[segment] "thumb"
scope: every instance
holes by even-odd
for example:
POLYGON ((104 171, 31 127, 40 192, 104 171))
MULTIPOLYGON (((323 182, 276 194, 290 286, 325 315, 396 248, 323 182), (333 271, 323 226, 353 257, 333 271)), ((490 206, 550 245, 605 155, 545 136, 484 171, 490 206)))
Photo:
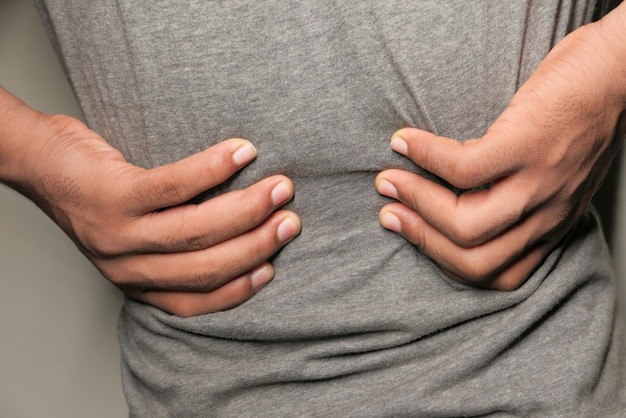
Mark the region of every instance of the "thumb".
POLYGON ((482 138, 469 140, 462 142, 455 139, 439 136, 426 131, 413 128, 405 128, 400 130, 393 135, 391 145, 393 150, 408 157, 417 165, 423 169, 443 179, 450 184, 459 189, 465 190, 479 187, 517 171, 523 166, 523 161, 516 149, 522 143, 524 136, 518 124, 510 121, 507 109, 482 138))
POLYGON ((229 139, 184 159, 159 167, 143 171, 134 181, 135 194, 141 204, 139 210, 145 213, 164 208, 184 203, 201 193, 222 183, 255 158, 257 153, 255 147, 249 142, 243 139, 229 139))

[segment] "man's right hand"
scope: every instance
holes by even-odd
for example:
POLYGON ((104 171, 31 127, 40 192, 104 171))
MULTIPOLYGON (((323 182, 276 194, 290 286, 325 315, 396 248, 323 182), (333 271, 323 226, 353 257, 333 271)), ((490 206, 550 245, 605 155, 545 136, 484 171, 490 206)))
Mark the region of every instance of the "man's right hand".
POLYGON ((148 170, 134 166, 104 140, 78 120, 65 116, 51 116, 32 111, 21 114, 19 108, 12 108, 20 117, 30 112, 31 128, 27 151, 9 163, 20 165, 20 182, 5 181, 33 200, 62 228, 103 275, 130 297, 179 316, 190 316, 233 308, 251 297, 275 275, 269 258, 299 233, 301 221, 294 212, 277 209, 293 197, 293 184, 282 174, 269 177, 245 189, 226 193, 199 204, 187 203, 190 199, 222 183, 256 157, 256 149, 244 139, 230 139, 178 162, 148 170))

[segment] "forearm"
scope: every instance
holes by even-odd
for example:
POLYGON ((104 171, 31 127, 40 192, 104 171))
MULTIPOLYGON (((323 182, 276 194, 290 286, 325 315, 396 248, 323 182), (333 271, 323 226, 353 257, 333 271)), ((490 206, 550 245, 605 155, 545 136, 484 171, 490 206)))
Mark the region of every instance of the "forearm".
POLYGON ((610 91, 622 104, 622 109, 626 109, 626 44, 624 41, 624 35, 626 32, 626 2, 623 2, 599 21, 589 26, 594 30, 594 34, 596 41, 595 46, 597 55, 600 62, 606 66, 605 71, 606 76, 602 77, 602 73, 598 75, 604 79, 611 86, 610 91))
POLYGON ((44 123, 43 115, 28 106, 1 86, 0 87, 0 145, 0 182, 4 183, 21 191, 30 187, 31 177, 30 169, 32 160, 38 158, 35 154, 41 139, 38 134, 41 130, 44 123))

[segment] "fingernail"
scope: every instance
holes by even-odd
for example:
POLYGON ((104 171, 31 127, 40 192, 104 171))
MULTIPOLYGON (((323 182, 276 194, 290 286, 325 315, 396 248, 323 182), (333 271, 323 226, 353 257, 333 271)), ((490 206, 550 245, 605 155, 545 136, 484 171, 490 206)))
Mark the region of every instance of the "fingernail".
POLYGON ((279 225, 277 229, 277 236, 281 242, 285 242, 293 238, 299 231, 299 224, 295 220, 289 217, 282 221, 279 225))
POLYGON ((274 205, 279 205, 284 203, 288 201, 291 197, 293 192, 290 183, 282 181, 276 185, 272 190, 271 194, 271 198, 274 205))
POLYGON ((385 228, 395 232, 401 232, 401 223, 398 217, 390 212, 386 212, 388 213, 383 214, 381 218, 381 225, 385 228))
POLYGON ((252 273, 251 280, 253 288, 257 289, 261 287, 266 284, 273 279, 274 275, 273 269, 269 265, 265 265, 252 273))
POLYGON ((398 198, 398 194, 397 190, 394 185, 390 182, 386 180, 381 180, 378 184, 377 190, 382 195, 396 199, 398 198))
POLYGON ((406 155, 408 152, 408 145, 405 140, 397 136, 394 136, 391 140, 390 144, 392 149, 397 152, 401 154, 406 155))
POLYGON ((250 143, 246 143, 238 148, 233 154, 233 159, 237 165, 241 165, 245 164, 249 162, 255 158, 257 154, 256 148, 250 143))

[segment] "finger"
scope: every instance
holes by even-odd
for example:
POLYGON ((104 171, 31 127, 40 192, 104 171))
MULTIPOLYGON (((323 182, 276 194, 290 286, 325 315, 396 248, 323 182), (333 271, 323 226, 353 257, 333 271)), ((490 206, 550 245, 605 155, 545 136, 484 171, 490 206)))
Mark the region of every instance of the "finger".
POLYGON ((544 241, 529 250, 517 259, 500 271, 495 274, 490 278, 482 282, 472 282, 465 279, 457 274, 443 268, 440 269, 449 277, 459 282, 474 286, 503 291, 511 291, 516 289, 522 285, 532 274, 555 246, 554 242, 544 241))
POLYGON ((520 134, 520 129, 503 130, 504 125, 509 125, 503 120, 492 126, 487 134, 482 138, 468 140, 462 143, 456 140, 435 135, 422 130, 411 128, 406 128, 396 132, 392 138, 391 146, 394 151, 406 156, 423 169, 436 175, 459 189, 470 189, 482 186, 502 177, 520 170, 525 165, 524 154, 515 151, 519 149, 519 144, 528 139, 520 134))
POLYGON ((222 142, 194 155, 170 164, 144 171, 133 181, 133 185, 130 189, 129 201, 134 202, 135 215, 142 214, 184 203, 201 193, 222 183, 230 177, 237 171, 256 157, 256 150, 250 142, 242 139, 231 139, 222 142))
POLYGON ((380 213, 380 220, 382 226, 400 234, 413 244, 423 253, 431 258, 443 269, 459 276, 471 283, 477 284, 488 283, 495 276, 536 246, 543 240, 546 233, 543 229, 539 218, 531 217, 516 227, 482 245, 469 248, 462 248, 450 240, 427 222, 418 214, 402 204, 396 203, 385 206, 380 213))
POLYGON ((385 170, 378 175, 375 182, 378 193, 398 200, 417 212, 429 223, 457 245, 467 248, 481 244, 491 239, 519 222, 533 206, 535 191, 532 184, 522 177, 518 176, 506 177, 492 184, 489 189, 467 191, 459 196, 447 188, 416 174, 401 170, 385 170))
POLYGON ((114 259, 100 261, 101 268, 110 281, 122 289, 131 289, 148 290, 153 289, 187 291, 195 292, 212 290, 232 279, 240 276, 265 261, 297 235, 301 228, 300 220, 295 213, 288 211, 278 211, 272 215, 258 227, 253 230, 204 250, 167 254, 157 253, 137 255, 120 260, 114 259))
POLYGON ((154 290, 142 292, 132 292, 128 294, 129 297, 156 307, 168 313, 182 317, 188 317, 222 311, 233 308, 242 304, 253 296, 274 277, 273 267, 268 263, 263 263, 262 265, 247 273, 209 292, 158 291, 154 290))
POLYGON ((125 250, 145 253, 152 252, 162 252, 167 253, 199 250, 210 247, 216 244, 239 235, 256 227, 275 210, 293 197, 294 190, 292 182, 286 176, 276 175, 261 181, 243 190, 234 191, 213 198, 198 205, 192 204, 177 206, 166 210, 145 215, 134 220, 127 229, 119 231, 125 236, 118 238, 118 242, 124 242, 125 250))

